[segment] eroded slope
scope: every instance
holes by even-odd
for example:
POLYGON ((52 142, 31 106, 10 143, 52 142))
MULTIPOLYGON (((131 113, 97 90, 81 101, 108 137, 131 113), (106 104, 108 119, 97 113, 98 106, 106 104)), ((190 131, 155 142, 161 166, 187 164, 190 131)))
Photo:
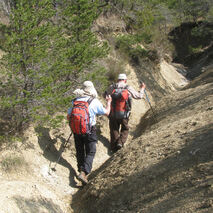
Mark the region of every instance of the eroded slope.
POLYGON ((152 119, 152 111, 148 112, 145 119, 147 124, 142 127, 143 121, 138 127, 134 140, 113 156, 92 176, 90 183, 82 190, 77 193, 73 199, 72 206, 74 212, 151 212, 155 213, 170 212, 213 212, 213 206, 213 118, 213 83, 204 85, 182 91, 174 92, 171 96, 163 98, 156 106, 155 111, 157 119, 157 123, 150 125, 154 122, 148 120, 152 119))

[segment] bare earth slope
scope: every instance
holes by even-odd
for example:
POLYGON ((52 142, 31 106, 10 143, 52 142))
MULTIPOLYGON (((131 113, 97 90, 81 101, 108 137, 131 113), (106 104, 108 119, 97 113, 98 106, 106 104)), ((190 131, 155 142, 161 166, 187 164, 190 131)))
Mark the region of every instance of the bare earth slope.
POLYGON ((71 206, 75 212, 83 212, 87 213, 94 212, 134 212, 153 213, 206 212, 213 212, 213 82, 173 93, 171 96, 163 98, 154 109, 158 121, 153 124, 152 113, 148 112, 142 120, 135 133, 135 139, 105 162, 91 177, 90 183, 77 193, 73 198, 71 206))

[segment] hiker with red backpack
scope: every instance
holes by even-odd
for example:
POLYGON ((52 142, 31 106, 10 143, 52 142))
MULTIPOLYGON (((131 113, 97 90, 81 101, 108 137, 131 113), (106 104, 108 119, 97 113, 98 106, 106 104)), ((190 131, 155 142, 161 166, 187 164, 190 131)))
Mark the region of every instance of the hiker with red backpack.
POLYGON ((129 131, 129 125, 128 127, 129 118, 131 111, 132 98, 137 99, 142 99, 144 94, 144 91, 146 86, 143 82, 140 87, 140 91, 138 92, 132 87, 128 85, 127 84, 127 78, 126 74, 119 74, 118 78, 118 82, 115 84, 110 85, 108 89, 105 94, 107 95, 111 95, 112 99, 111 106, 111 111, 109 116, 110 138, 110 144, 112 153, 117 151, 123 147, 127 139, 129 131))
POLYGON ((71 130, 74 134, 74 138, 76 151, 77 165, 79 173, 80 173, 77 178, 84 184, 88 183, 87 175, 91 172, 92 168, 93 161, 96 151, 97 136, 96 135, 96 115, 109 115, 110 111, 111 103, 112 100, 110 95, 106 97, 107 104, 106 109, 102 104, 97 98, 98 97, 96 89, 91 81, 84 81, 82 89, 77 89, 73 92, 77 97, 72 102, 72 107, 69 108, 67 118, 69 122, 71 130))

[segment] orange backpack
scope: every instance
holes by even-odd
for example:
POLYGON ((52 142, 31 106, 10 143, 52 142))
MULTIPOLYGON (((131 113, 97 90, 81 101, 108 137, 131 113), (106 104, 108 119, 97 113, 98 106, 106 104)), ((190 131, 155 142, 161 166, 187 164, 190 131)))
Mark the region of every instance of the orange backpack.
POLYGON ((71 113, 69 117, 69 122, 72 132, 76 134, 86 134, 90 133, 91 129, 89 111, 89 105, 92 101, 94 98, 93 99, 92 97, 87 100, 89 101, 79 101, 76 99, 73 100, 73 105, 71 113))
POLYGON ((129 95, 128 89, 128 85, 123 88, 117 88, 115 87, 112 92, 111 97, 112 97, 111 112, 112 116, 118 119, 128 118, 130 114, 131 106, 131 98, 129 95))

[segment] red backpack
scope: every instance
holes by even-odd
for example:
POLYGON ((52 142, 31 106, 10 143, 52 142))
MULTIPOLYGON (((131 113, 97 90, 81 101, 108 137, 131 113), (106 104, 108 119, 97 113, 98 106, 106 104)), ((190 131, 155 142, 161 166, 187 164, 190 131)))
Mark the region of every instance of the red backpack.
POLYGON ((119 88, 115 87, 111 95, 112 99, 111 110, 112 116, 118 119, 128 118, 130 114, 131 106, 131 98, 129 95, 128 89, 128 85, 122 88, 119 88))
POLYGON ((95 98, 91 97, 86 101, 79 101, 76 99, 73 100, 73 105, 71 113, 69 117, 69 122, 72 132, 76 134, 86 134, 90 133, 91 129, 89 111, 89 105, 92 101, 95 98))

